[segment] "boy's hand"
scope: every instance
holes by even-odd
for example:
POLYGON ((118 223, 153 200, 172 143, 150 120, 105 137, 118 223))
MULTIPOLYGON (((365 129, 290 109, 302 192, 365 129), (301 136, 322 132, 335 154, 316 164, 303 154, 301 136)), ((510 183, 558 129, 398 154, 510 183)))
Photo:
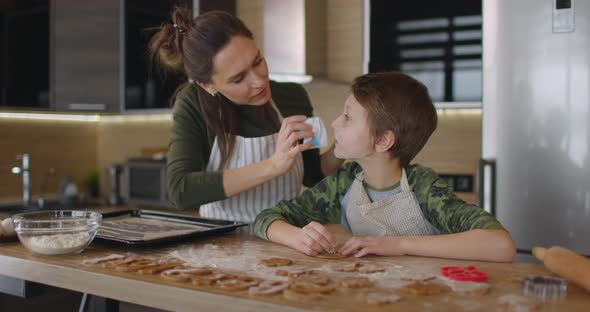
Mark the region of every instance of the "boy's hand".
POLYGON ((399 255, 404 255, 404 253, 401 249, 401 238, 397 237, 353 237, 346 242, 340 249, 339 252, 344 255, 352 255, 355 257, 362 257, 369 254, 390 256, 399 255))
POLYGON ((327 230, 324 226, 317 222, 313 221, 302 228, 298 230, 294 236, 290 240, 288 246, 310 256, 315 256, 322 253, 333 252, 336 244, 336 239, 332 233, 327 230))

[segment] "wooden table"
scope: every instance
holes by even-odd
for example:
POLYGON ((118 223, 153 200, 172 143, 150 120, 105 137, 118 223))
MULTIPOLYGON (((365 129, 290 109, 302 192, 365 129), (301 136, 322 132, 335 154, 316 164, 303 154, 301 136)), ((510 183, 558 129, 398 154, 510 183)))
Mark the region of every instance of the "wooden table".
MULTIPOLYGON (((330 264, 358 261, 357 259, 325 260, 309 257, 285 247, 257 239, 251 235, 249 228, 242 228, 233 232, 188 242, 149 248, 122 248, 117 246, 94 243, 81 254, 64 256, 42 256, 32 254, 17 242, 0 244, 0 274, 113 299, 167 310, 182 311, 253 311, 268 310, 295 311, 303 309, 334 311, 378 311, 396 309, 403 311, 458 311, 462 310, 499 311, 498 297, 507 294, 522 294, 519 279, 532 275, 546 275, 550 273, 541 265, 520 263, 505 264, 417 257, 364 257, 361 262, 378 264, 387 268, 386 273, 365 274, 374 281, 378 288, 392 288, 407 283, 399 279, 399 270, 408 270, 438 273, 439 267, 449 265, 469 266, 475 265, 489 274, 489 282, 492 286, 490 293, 481 297, 460 296, 451 292, 432 296, 418 296, 404 295, 400 302, 378 306, 365 304, 362 290, 345 290, 341 288, 319 300, 304 302, 291 301, 279 295, 267 297, 249 297, 246 291, 231 292, 208 286, 194 286, 190 284, 170 282, 159 277, 117 272, 99 267, 82 265, 83 260, 109 255, 114 253, 123 254, 129 253, 147 256, 164 257, 174 256, 198 264, 215 264, 226 271, 278 279, 274 274, 274 269, 266 268, 256 264, 257 260, 274 256, 292 258, 296 263, 295 268, 318 268, 328 271, 330 264)), ((566 299, 556 302, 543 303, 537 310, 541 311, 582 311, 590 307, 590 295, 571 285, 566 299)), ((337 226, 330 227, 340 241, 346 240, 346 234, 337 226)), ((359 273, 333 273, 353 275, 359 273)))

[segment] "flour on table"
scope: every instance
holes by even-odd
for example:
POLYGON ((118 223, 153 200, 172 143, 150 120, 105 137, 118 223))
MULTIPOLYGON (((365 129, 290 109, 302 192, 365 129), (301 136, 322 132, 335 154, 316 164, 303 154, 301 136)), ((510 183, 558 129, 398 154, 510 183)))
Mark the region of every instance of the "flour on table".
POLYGON ((431 280, 436 278, 436 275, 430 272, 421 271, 417 271, 408 269, 402 269, 404 270, 400 270, 400 279, 407 281, 426 281, 431 280))
POLYGON ((534 299, 527 297, 519 295, 504 295, 498 298, 498 302, 508 308, 509 311, 520 312, 524 312, 533 310, 537 308, 540 304, 540 302, 534 299))
MULTIPOLYGON (((200 246, 189 245, 181 246, 175 250, 167 254, 168 257, 176 258, 181 260, 194 267, 208 267, 222 270, 238 272, 247 272, 248 275, 267 279, 282 280, 287 280, 286 277, 277 276, 275 273, 277 268, 264 266, 259 264, 260 260, 268 258, 269 254, 240 254, 237 249, 229 247, 222 247, 212 244, 205 244, 200 246)), ((249 242, 244 242, 239 249, 256 249, 256 245, 249 242)), ((289 270, 300 270, 307 267, 296 263, 289 266, 289 270)))

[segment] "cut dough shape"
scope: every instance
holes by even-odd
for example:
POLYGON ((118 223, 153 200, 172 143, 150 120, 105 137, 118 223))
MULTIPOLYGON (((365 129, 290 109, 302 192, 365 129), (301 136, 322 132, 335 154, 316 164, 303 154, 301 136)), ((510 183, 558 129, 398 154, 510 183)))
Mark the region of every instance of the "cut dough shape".
POLYGON ((323 254, 319 254, 315 257, 317 258, 331 260, 337 260, 347 258, 349 256, 338 253, 325 253, 323 254))
POLYGON ((298 277, 298 276, 306 274, 310 274, 314 271, 312 270, 307 269, 305 270, 300 270, 290 271, 279 269, 274 273, 278 276, 298 277))
POLYGON ((403 270, 401 273, 400 279, 406 281, 418 281, 422 282, 432 280, 436 278, 437 277, 433 274, 422 272, 417 271, 403 270))
POLYGON ((216 282, 220 280, 231 279, 236 277, 236 275, 224 273, 222 272, 218 272, 207 275, 201 276, 196 276, 192 277, 192 284, 198 286, 209 286, 216 282))
POLYGON ((330 282, 330 278, 327 276, 319 274, 314 271, 313 271, 306 272, 308 273, 288 278, 290 282, 296 284, 307 284, 322 285, 326 285, 330 282))
POLYGON ((245 276, 238 276, 234 278, 219 280, 216 282, 216 286, 219 286, 219 288, 230 291, 236 291, 245 290, 251 287, 256 286, 260 283, 260 280, 256 278, 245 276))
POLYGON ((366 295, 366 300, 368 304, 378 305, 383 304, 393 303, 397 302, 401 300, 401 296, 397 294, 393 293, 383 292, 378 292, 374 293, 370 293, 366 295))
POLYGON ((354 263, 339 264, 333 265, 330 267, 333 271, 342 272, 355 272, 360 265, 360 263, 356 262, 352 262, 354 263))
POLYGON ((435 283, 429 283, 416 282, 400 287, 400 291, 407 294, 418 295, 434 295, 439 294, 447 290, 447 287, 443 285, 435 283))
POLYGON ((359 288, 368 287, 372 285, 372 281, 366 277, 348 277, 350 278, 343 279, 339 281, 339 283, 342 287, 349 288, 359 288))
POLYGON ((283 258, 275 258, 277 257, 273 258, 263 259, 259 261, 259 264, 269 267, 289 266, 290 265, 294 263, 291 259, 283 258))
POLYGON ((100 264, 101 267, 109 269, 114 269, 117 265, 126 264, 142 260, 144 258, 138 257, 125 257, 127 258, 102 262, 100 264))
POLYGON ((124 257, 126 256, 115 254, 111 254, 111 255, 103 257, 88 259, 83 260, 83 265, 97 265, 106 262, 117 260, 121 260, 127 257, 124 257))
POLYGON ((248 291, 249 295, 254 296, 263 296, 272 295, 280 293, 290 285, 288 283, 280 281, 276 281, 266 280, 261 283, 257 286, 253 287, 250 287, 248 291))
POLYGON ((143 259, 137 261, 126 263, 122 263, 118 264, 114 267, 115 271, 122 272, 135 272, 141 269, 147 268, 159 265, 158 263, 153 260, 143 259))
POLYGON ((362 273, 371 273, 384 272, 385 270, 386 269, 382 267, 377 265, 369 264, 362 264, 357 268, 357 272, 362 273))
POLYGON ((163 271, 160 275, 165 279, 174 281, 179 282, 188 282, 192 277, 208 275, 213 273, 213 271, 207 268, 191 268, 189 269, 174 269, 163 271))
POLYGON ((137 272, 140 274, 150 274, 152 275, 159 274, 164 271, 176 268, 180 268, 184 267, 182 263, 165 263, 156 266, 145 268, 139 269, 137 272))

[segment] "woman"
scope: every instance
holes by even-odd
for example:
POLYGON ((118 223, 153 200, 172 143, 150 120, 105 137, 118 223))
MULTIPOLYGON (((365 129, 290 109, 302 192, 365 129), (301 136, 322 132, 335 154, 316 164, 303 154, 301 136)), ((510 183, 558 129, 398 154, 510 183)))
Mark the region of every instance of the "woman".
POLYGON ((335 157, 332 149, 320 156, 317 149, 310 149, 312 143, 299 144, 300 140, 313 136, 310 126, 302 122, 313 113, 308 97, 303 88, 296 84, 282 84, 269 81, 267 64, 261 52, 254 43, 252 34, 238 18, 223 12, 209 12, 192 19, 190 10, 178 8, 172 12, 172 24, 166 24, 155 34, 150 43, 152 57, 170 71, 186 74, 190 82, 179 87, 173 100, 174 109, 167 168, 167 181, 170 198, 179 208, 186 209, 200 206, 200 214, 204 217, 252 222, 260 211, 275 205, 282 200, 294 198, 299 192, 301 185, 311 186, 337 169, 342 162, 335 157))

